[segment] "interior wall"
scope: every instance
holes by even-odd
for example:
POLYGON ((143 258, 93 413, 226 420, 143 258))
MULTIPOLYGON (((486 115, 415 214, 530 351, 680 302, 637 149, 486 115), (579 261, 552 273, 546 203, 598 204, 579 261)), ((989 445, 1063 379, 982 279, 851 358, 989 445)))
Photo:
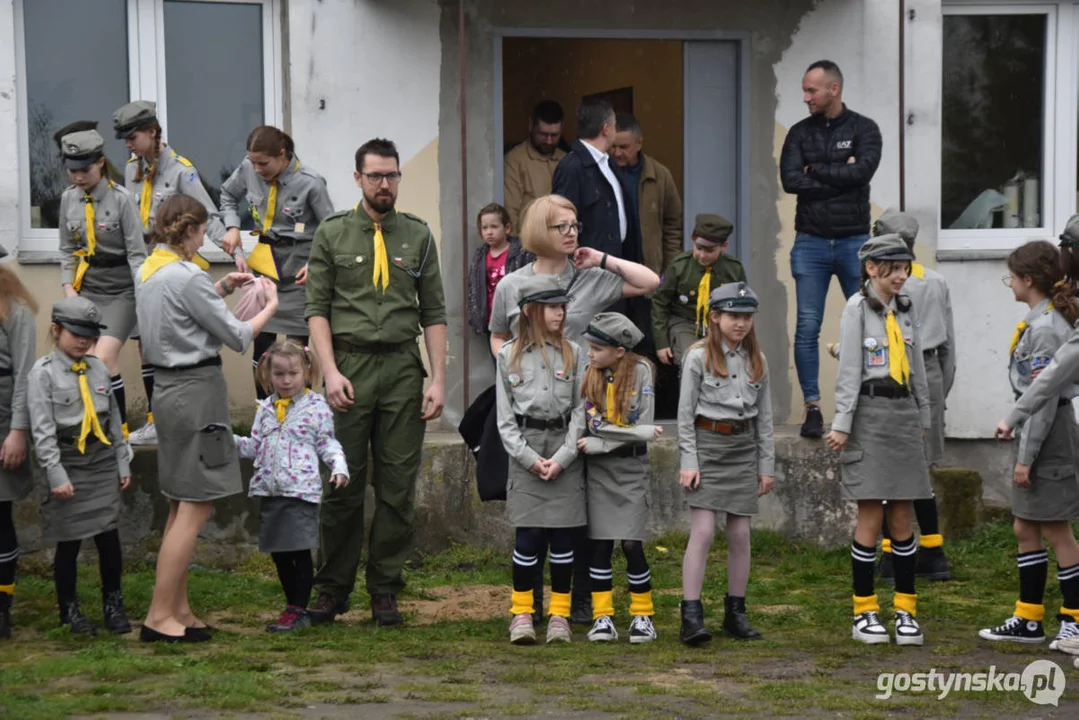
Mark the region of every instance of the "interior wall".
POLYGON ((646 40, 510 37, 503 39, 503 130, 505 143, 515 143, 527 139, 529 118, 536 103, 549 98, 560 103, 565 111, 564 138, 571 143, 577 136, 576 108, 584 95, 627 87, 633 87, 633 111, 641 124, 644 137, 644 151, 670 169, 681 194, 683 177, 683 45, 681 40, 646 40))

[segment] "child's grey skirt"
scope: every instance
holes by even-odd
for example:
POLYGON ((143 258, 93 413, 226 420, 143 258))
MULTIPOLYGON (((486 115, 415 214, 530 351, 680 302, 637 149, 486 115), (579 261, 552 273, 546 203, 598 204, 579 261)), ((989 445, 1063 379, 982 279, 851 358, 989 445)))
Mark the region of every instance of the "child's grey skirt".
POLYGON ((286 552, 316 549, 319 545, 319 505, 296 498, 280 497, 260 497, 260 523, 259 550, 265 553, 286 552))
MULTIPOLYGON (((1076 472, 1075 460, 1079 447, 1079 427, 1076 423, 1072 404, 1068 402, 1058 406, 1054 421, 1031 470, 1031 485, 1025 489, 1011 482, 1011 496, 1012 512, 1015 517, 1037 522, 1070 521, 1079 517, 1079 479, 1076 472)), ((1024 431, 1021 426, 1018 436, 1024 431)))
POLYGON ((913 500, 933 497, 919 411, 913 395, 903 398, 872 397, 863 395, 858 398, 850 436, 840 458, 842 495, 847 500, 913 500))
POLYGON ((700 472, 700 486, 695 490, 685 490, 687 502, 690 507, 746 516, 758 514, 759 467, 755 432, 752 426, 748 432, 731 435, 726 435, 696 427, 698 465, 700 472))

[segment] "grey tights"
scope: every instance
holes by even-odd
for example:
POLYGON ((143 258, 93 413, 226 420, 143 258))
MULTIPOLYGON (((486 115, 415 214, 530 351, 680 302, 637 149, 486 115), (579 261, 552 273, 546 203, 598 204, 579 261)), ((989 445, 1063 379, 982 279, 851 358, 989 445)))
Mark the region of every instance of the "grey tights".
MULTIPOLYGON (((683 600, 700 600, 709 550, 713 542, 716 522, 716 511, 694 508, 691 511, 691 530, 683 562, 683 600)), ((745 597, 750 567, 750 517, 728 514, 726 528, 728 551, 728 595, 739 597, 745 597)))

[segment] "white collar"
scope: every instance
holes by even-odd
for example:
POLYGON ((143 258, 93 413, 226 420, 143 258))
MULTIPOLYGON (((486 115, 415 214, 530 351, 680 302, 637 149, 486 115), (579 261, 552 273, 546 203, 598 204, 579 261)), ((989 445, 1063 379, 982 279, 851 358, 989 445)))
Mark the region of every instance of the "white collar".
POLYGON ((595 147, 587 140, 581 140, 582 144, 586 147, 597 162, 605 165, 609 156, 608 153, 602 152, 595 147))

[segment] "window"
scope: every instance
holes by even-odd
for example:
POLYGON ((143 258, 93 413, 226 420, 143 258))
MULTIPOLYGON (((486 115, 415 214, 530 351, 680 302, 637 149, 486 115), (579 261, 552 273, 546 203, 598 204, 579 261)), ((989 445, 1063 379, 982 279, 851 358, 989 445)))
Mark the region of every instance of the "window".
POLYGON ((154 100, 167 142, 195 164, 216 201, 221 184, 243 158, 246 136, 257 124, 280 124, 279 0, 34 0, 16 0, 16 30, 21 92, 19 126, 22 187, 20 250, 52 252, 57 248, 56 224, 60 192, 69 184, 52 134, 74 120, 96 120, 111 162, 121 169, 129 156, 121 140, 115 140, 111 120, 113 110, 134 99, 154 100))

